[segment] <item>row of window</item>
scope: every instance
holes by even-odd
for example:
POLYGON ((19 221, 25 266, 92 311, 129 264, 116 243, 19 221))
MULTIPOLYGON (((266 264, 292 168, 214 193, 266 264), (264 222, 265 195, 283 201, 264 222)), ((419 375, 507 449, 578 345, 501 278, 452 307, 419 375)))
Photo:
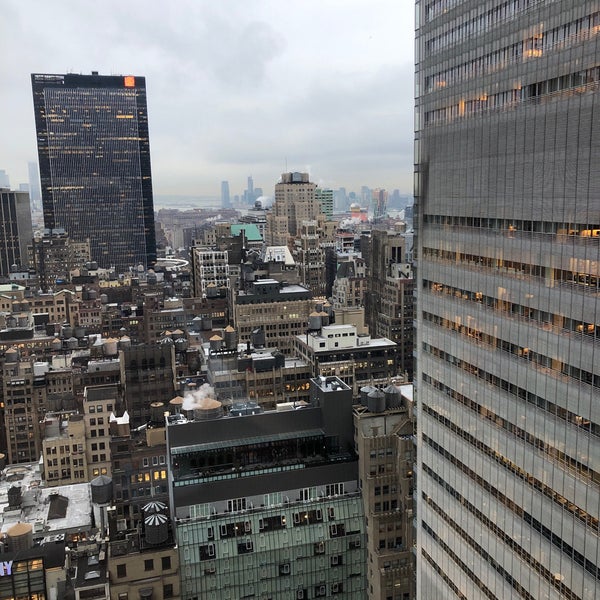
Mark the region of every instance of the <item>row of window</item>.
MULTIPOLYGON (((199 559, 201 562, 214 560, 217 556, 217 546, 212 542, 199 545, 198 549, 199 553, 199 559)), ((237 543, 238 554, 246 554, 254 552, 254 541, 248 537, 237 543)), ((324 541, 314 542, 312 552, 314 556, 323 555, 326 551, 326 546, 324 541)), ((346 535, 343 525, 341 530, 339 525, 330 525, 330 538, 342 537, 346 535)), ((341 566, 343 563, 343 555, 337 554, 330 556, 330 566, 341 566)), ((348 541, 348 550, 360 549, 361 545, 360 537, 356 537, 348 541)), ((216 574, 216 568, 211 563, 209 572, 204 574, 216 574)), ((289 574, 289 569, 288 572, 279 574, 289 574)))
MULTIPOLYGON (((474 17, 460 22, 450 22, 443 25, 441 33, 428 39, 425 46, 427 54, 432 55, 443 49, 481 34, 508 19, 513 18, 517 15, 542 2, 548 3, 549 0, 505 0, 505 1, 474 17)), ((462 18, 471 14, 469 11, 462 18)))
POLYGON ((425 126, 439 125, 462 118, 495 110, 515 107, 518 104, 530 101, 539 101, 544 98, 551 99, 558 96, 560 91, 566 94, 581 93, 594 89, 600 79, 600 68, 596 66, 589 69, 537 82, 518 88, 497 92, 493 94, 481 93, 477 98, 461 99, 458 103, 425 112, 425 126))
MULTIPOLYGON (((553 327, 559 333, 565 332, 582 334, 594 338, 600 336, 600 323, 592 323, 571 319, 558 314, 546 312, 509 301, 499 300, 494 297, 485 295, 481 292, 476 292, 423 279, 423 288, 435 294, 443 294, 506 312, 516 317, 522 318, 532 323, 539 324, 544 328, 553 327)), ((438 317, 443 326, 446 326, 446 320, 438 317)), ((467 328, 461 325, 461 331, 467 328)))
POLYGON ((544 32, 540 32, 523 40, 471 60, 440 71, 425 78, 425 92, 430 92, 437 89, 442 89, 459 82, 482 76, 524 59, 540 56, 552 49, 562 45, 567 41, 579 40, 590 35, 595 34, 600 26, 600 11, 544 32))
MULTIPOLYGON (((481 441, 469 434, 429 407, 426 413, 446 426, 457 435, 490 459, 504 468, 511 474, 530 485, 558 506, 569 513, 594 530, 599 531, 599 520, 571 502, 566 498, 550 487, 481 441)), ((423 438, 425 443, 432 445, 437 452, 442 452, 446 459, 462 469, 461 463, 424 434, 423 438)))
MULTIPOLYGON (((117 578, 122 578, 127 577, 127 563, 116 564, 117 574, 117 578)), ((171 556, 162 556, 161 559, 161 568, 163 571, 171 569, 171 556)), ((155 563, 154 559, 144 559, 144 572, 151 572, 155 570, 155 563)))
MULTIPOLYGON (((446 386, 447 393, 454 399, 483 419, 487 420, 497 427, 513 435, 517 438, 521 439, 532 447, 547 455, 548 457, 556 459, 574 469, 580 474, 588 477, 594 480, 600 481, 600 474, 592 469, 586 464, 573 457, 549 443, 542 440, 526 430, 501 417, 496 413, 464 395, 457 392, 446 386)), ((428 414, 435 413, 436 417, 440 420, 438 413, 429 407, 424 407, 424 411, 428 414)), ((440 417, 445 422, 446 418, 440 417)))
MULTIPOLYGON (((543 283, 554 283, 571 285, 584 292, 596 293, 596 289, 600 288, 600 278, 596 273, 590 272, 548 268, 544 265, 515 261, 505 260, 501 258, 446 250, 436 248, 426 247, 423 250, 423 257, 427 259, 436 259, 446 261, 450 263, 460 263, 464 266, 470 266, 490 269, 523 279, 525 276, 530 277, 544 278, 543 283)), ((585 264, 573 264, 574 267, 581 266, 590 271, 594 265, 589 261, 585 264)))
MULTIPOLYGON (((428 439, 428 444, 459 468, 462 472, 475 481, 488 493, 514 513, 518 517, 542 534, 545 538, 596 577, 600 574, 594 563, 585 557, 530 514, 483 478, 478 475, 461 462, 453 455, 433 441, 428 439)), ((564 583, 526 551, 512 538, 488 518, 429 467, 424 464, 424 471, 480 520, 503 540, 510 548, 514 552, 522 558, 537 571, 541 573, 545 579, 553 584, 567 598, 574 600, 578 598, 564 583)), ((447 521, 462 537, 462 530, 449 517, 447 521)), ((427 503, 438 508, 435 511, 448 517, 440 507, 424 498, 427 503)), ((496 568, 495 561, 488 555, 481 555, 496 568)))
MULTIPOLYGON (((457 322, 424 312, 425 319, 452 331, 456 331, 464 336, 498 350, 528 361, 549 374, 565 376, 579 382, 600 388, 600 375, 575 366, 553 357, 535 351, 529 348, 515 344, 501 338, 487 334, 476 328, 463 326, 457 322)), ((451 356, 451 360, 461 361, 451 356)))

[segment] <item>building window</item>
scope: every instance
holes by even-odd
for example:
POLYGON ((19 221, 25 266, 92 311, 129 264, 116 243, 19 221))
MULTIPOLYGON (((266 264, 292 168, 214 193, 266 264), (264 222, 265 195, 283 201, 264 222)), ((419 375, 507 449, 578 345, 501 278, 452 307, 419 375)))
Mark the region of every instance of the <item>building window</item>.
POLYGON ((162 564, 162 568, 163 570, 167 570, 171 569, 171 557, 169 556, 163 556, 161 559, 162 564))
POLYGON ((127 576, 127 573, 126 564, 117 564, 117 577, 121 578, 127 576))
POLYGON ((165 584, 163 587, 163 598, 172 598, 173 596, 173 585, 171 584, 165 584))
POLYGON ((344 492, 344 484, 342 483, 338 483, 334 484, 326 485, 326 494, 327 496, 331 496, 342 495, 344 492))
POLYGON ((227 510, 230 512, 235 512, 243 510, 246 510, 246 498, 239 498, 237 499, 228 500, 227 505, 227 510))
POLYGON ((154 563, 153 559, 148 559, 144 560, 144 567, 145 571, 152 571, 154 568, 154 563))

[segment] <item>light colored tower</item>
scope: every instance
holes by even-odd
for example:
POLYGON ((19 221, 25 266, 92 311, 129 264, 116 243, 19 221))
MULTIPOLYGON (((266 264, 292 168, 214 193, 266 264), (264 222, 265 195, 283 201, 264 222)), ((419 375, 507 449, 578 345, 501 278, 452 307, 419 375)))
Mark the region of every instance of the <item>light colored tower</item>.
POLYGON ((600 3, 592 1, 419 0, 417 4, 416 72, 416 205, 418 297, 415 387, 418 411, 418 597, 423 598, 600 598, 600 337, 600 170, 596 167, 600 150, 600 52, 599 47, 600 3))
POLYGON ((229 181, 221 181, 221 208, 231 208, 231 202, 229 186, 229 181))

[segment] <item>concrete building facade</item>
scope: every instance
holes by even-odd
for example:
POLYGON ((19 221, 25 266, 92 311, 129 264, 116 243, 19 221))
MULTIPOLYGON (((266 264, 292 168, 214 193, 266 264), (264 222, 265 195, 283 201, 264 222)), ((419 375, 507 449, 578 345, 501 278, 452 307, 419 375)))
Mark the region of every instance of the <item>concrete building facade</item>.
POLYGON ((423 598, 596 598, 600 596, 600 540, 598 533, 600 498, 600 361, 598 332, 600 325, 600 172, 596 167, 600 134, 600 54, 598 42, 600 4, 596 1, 421 0, 417 3, 415 228, 417 232, 417 371, 415 380, 418 415, 418 595, 423 598))

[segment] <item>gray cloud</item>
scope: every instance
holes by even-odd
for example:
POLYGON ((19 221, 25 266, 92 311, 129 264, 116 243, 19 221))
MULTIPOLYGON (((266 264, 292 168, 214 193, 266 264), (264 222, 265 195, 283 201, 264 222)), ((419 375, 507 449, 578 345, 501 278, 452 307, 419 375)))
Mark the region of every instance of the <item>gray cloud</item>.
POLYGON ((147 82, 155 193, 218 194, 220 179, 230 179, 233 194, 242 189, 249 174, 269 192, 287 163, 290 169, 310 167, 313 178, 356 189, 361 184, 409 190, 412 177, 412 5, 389 0, 366 3, 360 0, 285 0, 253 0, 251 11, 246 1, 177 0, 167 3, 144 0, 104 0, 99 4, 70 0, 51 3, 40 0, 5 0, 0 28, 0 49, 14 60, 1 62, 0 128, 12 144, 0 147, 0 168, 8 169, 13 183, 26 180, 26 162, 36 155, 29 73, 34 72, 74 72, 131 73, 146 76, 147 82))

